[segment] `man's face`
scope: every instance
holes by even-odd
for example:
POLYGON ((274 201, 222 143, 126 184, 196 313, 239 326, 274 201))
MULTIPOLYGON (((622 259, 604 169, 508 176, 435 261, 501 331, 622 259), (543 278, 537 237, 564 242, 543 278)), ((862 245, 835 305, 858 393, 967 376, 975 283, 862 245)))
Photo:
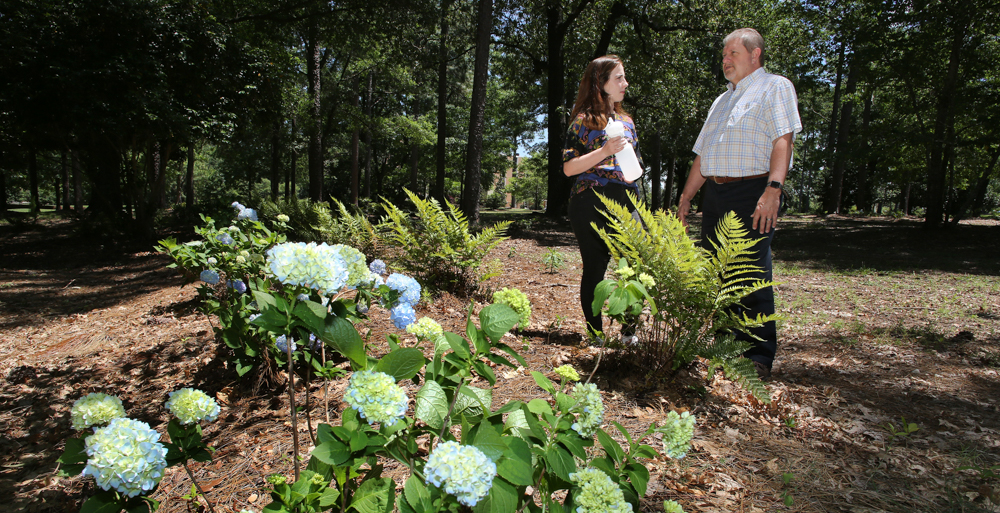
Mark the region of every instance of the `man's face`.
POLYGON ((740 80, 747 76, 760 67, 759 62, 760 49, 756 49, 752 52, 748 51, 738 39, 735 39, 726 45, 723 51, 723 69, 725 77, 735 86, 740 80))

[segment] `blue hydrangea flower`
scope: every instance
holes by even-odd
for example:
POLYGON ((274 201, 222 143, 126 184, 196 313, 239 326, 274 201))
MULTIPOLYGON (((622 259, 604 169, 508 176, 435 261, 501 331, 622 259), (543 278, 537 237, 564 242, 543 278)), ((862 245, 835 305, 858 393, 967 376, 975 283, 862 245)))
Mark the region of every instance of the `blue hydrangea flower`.
POLYGON ((291 344, 291 351, 293 352, 297 350, 297 346, 292 338, 285 335, 279 335, 275 340, 275 344, 280 351, 285 355, 288 351, 288 342, 292 343, 291 344))
POLYGON ((676 460, 684 457, 689 449, 691 440, 693 436, 696 420, 688 411, 681 414, 671 410, 667 415, 664 425, 655 429, 655 431, 663 435, 664 454, 676 460))
POLYGON ((344 394, 345 401, 358 412, 361 417, 367 419, 370 424, 380 423, 384 426, 393 424, 402 418, 407 409, 407 397, 404 390, 395 383, 395 379, 390 375, 376 371, 364 370, 353 373, 350 379, 349 384, 344 394))
POLYGON ((248 321, 251 322, 252 322, 259 317, 260 317, 261 314, 259 313, 249 314, 248 321))
POLYGON ((130 497, 147 493, 157 486, 164 474, 167 450, 158 440, 160 435, 143 422, 122 417, 112 420, 108 426, 96 429, 94 434, 86 438, 85 442, 88 461, 81 474, 93 476, 99 487, 107 491, 113 490, 130 497))
POLYGON ((200 390, 189 388, 183 388, 179 390, 170 392, 168 400, 164 406, 179 420, 182 425, 186 425, 199 422, 203 420, 215 421, 221 409, 216 401, 200 390))
POLYGON ((250 208, 244 208, 239 211, 237 215, 237 220, 243 220, 258 221, 257 213, 254 209, 250 208))
POLYGON ((344 286, 348 277, 348 269, 339 252, 324 243, 283 243, 272 247, 267 253, 268 271, 282 283, 310 288, 331 297, 344 286))
POLYGON ((216 236, 216 240, 226 245, 231 245, 235 244, 235 240, 227 233, 221 233, 216 236))
POLYGON ((228 284, 229 287, 234 290, 239 294, 243 294, 247 291, 247 287, 245 283, 241 280, 236 280, 234 281, 230 281, 228 284))
POLYGON ((309 340, 309 346, 312 351, 317 353, 321 352, 322 347, 324 342, 321 339, 317 338, 315 334, 310 333, 309 340))
POLYGON ((577 421, 570 426, 583 437, 592 437, 603 422, 603 402, 600 393, 595 384, 587 384, 577 383, 570 394, 574 401, 574 406, 569 410, 577 416, 577 421))
POLYGON ((296 296, 296 300, 300 302, 308 301, 310 298, 309 294, 301 293, 296 296))
POLYGON ((416 314, 413 308, 408 304, 403 303, 398 305, 390 310, 390 318, 398 330, 399 329, 404 329, 416 320, 416 314))
POLYGON ((488 494, 497 472, 495 463, 475 446, 463 445, 453 441, 446 441, 441 443, 433 450, 428 458, 424 471, 428 483, 441 488, 447 493, 455 496, 461 504, 472 507, 488 494))
POLYGON ((202 281, 211 285, 215 285, 219 283, 220 279, 218 272, 210 269, 202 270, 199 277, 202 281))
POLYGON ((386 280, 384 284, 391 289, 399 293, 399 303, 404 304, 413 305, 420 301, 421 287, 416 280, 411 277, 393 272, 386 280))
POLYGON ((105 425, 116 418, 125 417, 125 411, 121 400, 116 397, 101 393, 91 393, 75 401, 71 409, 71 415, 72 427, 77 430, 81 430, 95 426, 105 425))
POLYGON ((243 211, 246 207, 241 204, 237 201, 235 201, 230 205, 238 211, 243 211))
POLYGON ((386 264, 380 259, 374 259, 369 265, 369 270, 373 273, 379 275, 384 275, 386 272, 386 264))
POLYGON ((632 512, 632 505, 625 500, 621 489, 603 471, 593 468, 586 468, 570 475, 570 479, 579 486, 579 491, 573 498, 577 506, 576 513, 632 512))

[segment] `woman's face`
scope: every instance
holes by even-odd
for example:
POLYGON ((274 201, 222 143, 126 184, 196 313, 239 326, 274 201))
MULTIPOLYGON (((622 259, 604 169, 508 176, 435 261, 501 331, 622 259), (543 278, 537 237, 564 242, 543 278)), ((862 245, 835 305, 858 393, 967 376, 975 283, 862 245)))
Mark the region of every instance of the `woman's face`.
POLYGON ((616 103, 621 102, 624 98, 625 92, 629 85, 625 78, 625 74, 623 66, 619 63, 611 73, 609 78, 603 87, 603 91, 607 94, 611 102, 616 103))

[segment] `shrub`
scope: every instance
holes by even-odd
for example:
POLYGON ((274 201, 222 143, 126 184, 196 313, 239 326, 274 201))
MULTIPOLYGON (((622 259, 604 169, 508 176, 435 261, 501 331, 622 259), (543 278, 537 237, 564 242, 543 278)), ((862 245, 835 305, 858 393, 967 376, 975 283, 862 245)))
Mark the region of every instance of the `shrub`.
POLYGON ((380 248, 379 227, 371 223, 363 211, 352 212, 347 206, 339 201, 335 200, 335 212, 323 204, 318 204, 313 207, 316 217, 313 227, 326 242, 333 244, 343 244, 356 248, 370 259, 383 256, 380 248))
POLYGON ((632 197, 642 222, 635 220, 627 208, 601 196, 610 223, 607 231, 599 230, 602 239, 607 243, 614 258, 619 260, 619 280, 605 280, 597 286, 593 307, 595 312, 604 310, 610 318, 623 323, 631 316, 641 314, 645 325, 637 332, 641 342, 634 348, 635 362, 650 377, 671 374, 700 356, 709 360, 711 370, 720 366, 729 377, 738 381, 761 401, 768 401, 769 397, 750 360, 740 357, 750 344, 736 340, 730 332, 734 330, 748 333, 748 329, 781 318, 777 315, 750 317, 734 314, 731 308, 753 291, 772 286, 772 282, 751 279, 745 275, 758 269, 752 263, 751 249, 756 242, 731 211, 722 219, 717 228, 719 246, 715 255, 695 245, 676 215, 663 211, 651 212, 646 205, 632 197))
POLYGON ((447 290, 465 296, 475 291, 480 283, 498 274, 488 264, 484 266, 484 258, 497 245, 507 238, 502 236, 511 221, 502 221, 473 235, 470 231, 467 219, 455 205, 446 201, 446 212, 436 199, 423 200, 413 193, 404 189, 416 208, 416 219, 411 219, 407 214, 387 200, 383 200, 383 206, 386 212, 387 235, 384 239, 400 253, 394 260, 394 265, 410 273, 426 286, 435 291, 447 290))

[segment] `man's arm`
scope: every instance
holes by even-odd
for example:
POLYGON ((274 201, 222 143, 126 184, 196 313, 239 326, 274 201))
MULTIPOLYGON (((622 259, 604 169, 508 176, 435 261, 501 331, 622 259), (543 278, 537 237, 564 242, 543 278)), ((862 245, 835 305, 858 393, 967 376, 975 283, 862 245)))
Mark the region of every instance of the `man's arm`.
POLYGON ((696 156, 694 160, 683 190, 680 196, 679 201, 677 214, 679 219, 686 228, 688 225, 686 218, 690 211, 692 198, 701 188, 706 180, 700 171, 700 156, 696 156))
MULTIPOLYGON (((768 233, 775 228, 780 202, 781 190, 767 186, 764 192, 758 201, 756 208, 752 216, 752 230, 758 230, 760 234, 768 233)), ((775 139, 770 157, 769 181, 778 181, 784 185, 791 159, 793 147, 793 133, 787 133, 775 139)))

